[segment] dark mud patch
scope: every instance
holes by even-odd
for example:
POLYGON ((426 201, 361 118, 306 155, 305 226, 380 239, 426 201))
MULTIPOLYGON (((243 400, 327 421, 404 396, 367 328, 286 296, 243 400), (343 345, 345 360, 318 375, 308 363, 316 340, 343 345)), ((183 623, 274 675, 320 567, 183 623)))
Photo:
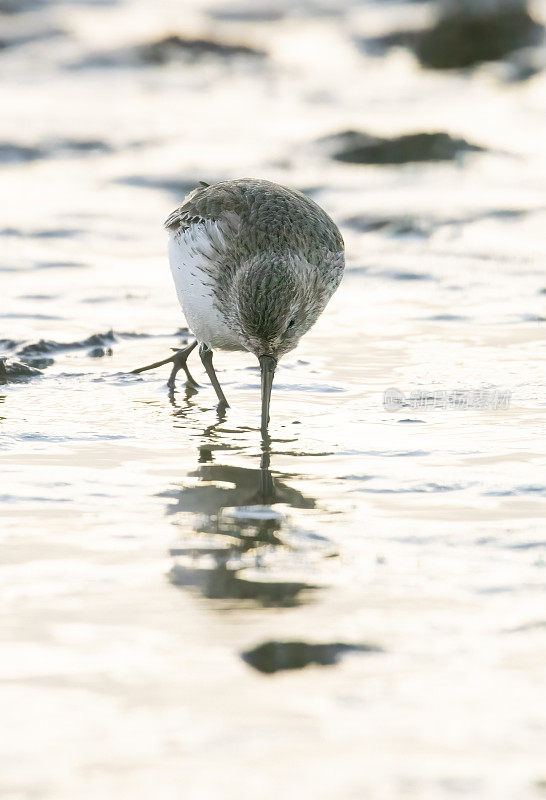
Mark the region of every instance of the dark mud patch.
POLYGON ((428 29, 399 30, 380 37, 358 40, 357 44, 370 53, 380 54, 392 47, 406 47, 412 51, 423 67, 441 70, 473 67, 478 64, 503 59, 519 49, 540 44, 544 34, 544 27, 534 20, 525 8, 504 10, 497 8, 490 11, 484 10, 469 11, 464 9, 441 17, 428 29))
POLYGON ((382 652, 381 648, 373 645, 363 644, 330 643, 326 644, 311 644, 301 641, 268 641, 253 649, 241 653, 241 657, 244 661, 255 669, 265 674, 271 674, 281 671, 302 669, 312 664, 323 666, 332 666, 337 664, 343 655, 350 653, 373 653, 382 652))
POLYGON ((60 342, 42 339, 25 345, 16 351, 16 355, 20 362, 32 369, 42 370, 54 364, 55 359, 52 357, 60 353, 78 350, 87 349, 89 357, 96 358, 113 355, 111 344, 118 341, 118 337, 125 338, 125 334, 115 334, 112 330, 105 333, 94 334, 82 340, 70 342, 60 342))
POLYGON ((424 317, 427 321, 440 322, 466 322, 471 321, 469 317, 461 315, 443 314, 431 315, 433 316, 424 317))
POLYGON ((382 217, 370 215, 356 215, 343 221, 343 225, 363 233, 368 233, 381 231, 390 236, 417 236, 421 238, 427 238, 432 234, 434 227, 432 221, 423 219, 417 219, 408 215, 404 215, 389 217, 382 217))
POLYGON ((78 268, 79 269, 87 267, 85 264, 79 262, 69 261, 40 261, 35 264, 35 268, 40 270, 45 269, 63 269, 67 268, 72 269, 78 268))
POLYGON ((525 323, 542 323, 546 322, 546 318, 540 315, 532 314, 522 314, 518 316, 518 320, 525 323))
POLYGON ((534 20, 526 10, 502 11, 498 10, 494 13, 452 14, 442 18, 431 28, 423 33, 416 42, 415 53, 423 66, 436 69, 448 69, 469 67, 483 62, 499 60, 516 50, 526 46, 538 44, 542 40, 544 28, 534 20))
MULTIPOLYGON (((515 627, 504 629, 503 633, 525 633, 530 631, 546 629, 546 620, 536 620, 515 627)), ((546 788, 546 780, 545 782, 545 790, 546 788)))
POLYGON ((209 56, 223 59, 236 57, 265 58, 266 52, 244 44, 232 44, 217 40, 200 38, 188 38, 175 35, 171 35, 137 48, 137 55, 144 63, 157 65, 179 60, 190 61, 196 61, 209 56))
POLYGON ((17 352, 18 357, 32 357, 45 354, 54 353, 78 349, 101 346, 107 346, 111 343, 116 341, 116 336, 112 330, 102 334, 94 334, 83 340, 63 343, 51 340, 46 340, 42 339, 37 342, 26 345, 17 352))
POLYGON ((11 358, 0 358, 0 383, 17 382, 24 382, 34 377, 40 376, 42 374, 39 369, 11 358))
POLYGON ((416 236, 424 239, 428 238, 440 229, 448 227, 456 228, 488 220, 501 221, 518 221, 530 213, 529 209, 502 208, 480 211, 476 211, 476 213, 457 217, 440 218, 429 215, 414 216, 410 214, 387 215, 357 214, 347 218, 343 221, 343 225, 361 233, 375 233, 379 232, 389 236, 416 236))
POLYGON ((383 270, 373 273, 369 273, 370 277, 381 277, 390 280, 411 282, 432 280, 432 275, 425 273, 420 273, 401 271, 383 270))
POLYGON ((172 63, 193 64, 205 59, 216 59, 225 62, 241 59, 264 60, 267 55, 264 51, 245 44, 236 44, 213 39, 183 37, 173 34, 154 41, 114 51, 97 52, 67 66, 68 69, 109 68, 144 66, 160 66, 172 63))
POLYGON ((113 351, 111 347, 103 348, 105 347, 95 347, 88 353, 89 357, 96 358, 101 358, 107 356, 113 356, 113 351))
POLYGON ((0 351, 6 351, 13 350, 21 343, 15 340, 5 338, 7 339, 0 339, 0 351))
POLYGON ((316 143, 326 150, 333 159, 346 163, 386 165, 397 165, 407 163, 445 161, 451 161, 469 152, 484 152, 485 148, 471 143, 462 138, 455 138, 444 132, 435 132, 413 133, 389 138, 376 136, 357 131, 350 130, 320 138, 316 143))
POLYGON ((113 148, 105 142, 100 140, 53 139, 32 145, 21 145, 10 142, 0 142, 0 163, 6 164, 27 162, 59 156, 77 156, 94 153, 111 153, 113 148))
POLYGON ((25 300, 40 301, 45 301, 57 299, 59 295, 45 294, 25 294, 19 296, 19 299, 25 300))
POLYGON ((37 356, 35 357, 31 357, 24 359, 24 363, 25 363, 34 368, 41 370, 45 369, 50 366, 54 365, 54 359, 50 357, 43 357, 37 356))
MULTIPOLYGON (((112 345, 122 339, 153 338, 153 334, 133 332, 115 332, 111 330, 104 333, 93 334, 81 340, 69 342, 61 342, 43 339, 25 345, 16 351, 16 355, 23 363, 40 368, 44 368, 53 364, 54 360, 51 356, 61 353, 88 349, 88 357, 99 358, 113 355, 112 345)), ((21 344, 10 340, 0 340, 0 349, 13 349, 21 344)), ((184 329, 180 329, 173 335, 178 336, 184 335, 184 329)))
POLYGON ((49 155, 76 154, 76 155, 90 153, 109 153, 113 151, 113 147, 104 141, 96 139, 83 140, 67 139, 60 139, 45 143, 46 151, 49 155))
POLYGON ((43 157, 41 149, 36 147, 24 146, 8 142, 0 142, 0 162, 5 164, 26 162, 35 160, 43 157))

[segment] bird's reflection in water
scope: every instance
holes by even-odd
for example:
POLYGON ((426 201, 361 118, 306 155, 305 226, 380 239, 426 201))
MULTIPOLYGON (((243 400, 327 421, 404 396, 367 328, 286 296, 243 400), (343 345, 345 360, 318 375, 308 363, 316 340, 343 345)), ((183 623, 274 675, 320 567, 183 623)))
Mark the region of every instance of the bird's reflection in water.
MULTIPOLYGON (((274 476, 270 469, 270 442, 263 440, 259 469, 215 463, 215 454, 226 449, 239 449, 225 441, 228 432, 222 427, 226 418, 221 413, 217 422, 202 433, 196 470, 187 474, 192 483, 164 491, 161 496, 168 498, 167 515, 194 515, 192 533, 170 551, 176 561, 168 577, 173 585, 199 591, 205 598, 263 607, 293 606, 305 601, 317 586, 304 580, 288 580, 289 575, 297 569, 299 578, 309 550, 323 552, 331 548, 329 540, 294 530, 274 506, 280 504, 300 509, 315 508, 315 500, 285 483, 281 476, 274 476)), ((187 408, 176 412, 178 419, 187 408)))

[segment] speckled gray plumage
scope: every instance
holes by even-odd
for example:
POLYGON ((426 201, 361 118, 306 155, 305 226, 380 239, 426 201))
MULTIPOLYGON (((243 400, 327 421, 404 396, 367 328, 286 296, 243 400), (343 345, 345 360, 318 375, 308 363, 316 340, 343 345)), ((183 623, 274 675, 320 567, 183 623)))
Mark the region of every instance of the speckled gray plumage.
POLYGON ((300 192, 263 180, 242 179, 222 182, 209 186, 202 184, 187 197, 181 207, 170 215, 165 225, 175 237, 184 237, 200 226, 209 231, 212 222, 219 234, 207 240, 208 252, 203 254, 203 269, 210 279, 216 307, 241 342, 242 347, 259 355, 265 353, 278 357, 296 346, 299 339, 317 319, 341 280, 344 265, 342 237, 337 227, 324 210, 300 192))

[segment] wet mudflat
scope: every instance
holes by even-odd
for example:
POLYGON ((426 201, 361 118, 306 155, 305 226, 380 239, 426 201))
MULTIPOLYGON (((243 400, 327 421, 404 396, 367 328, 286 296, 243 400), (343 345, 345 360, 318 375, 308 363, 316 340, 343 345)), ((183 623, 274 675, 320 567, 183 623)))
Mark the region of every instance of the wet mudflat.
MULTIPOLYGON (((7 798, 233 798, 255 794, 265 798, 539 798, 544 795, 544 523, 546 496, 544 424, 546 158, 543 147, 546 78, 535 50, 524 52, 536 68, 514 81, 522 51, 477 61, 471 72, 424 70, 408 45, 374 45, 388 33, 432 25, 433 3, 302 4, 300 8, 196 3, 182 15, 176 2, 155 8, 130 0, 109 5, 33 3, 4 11, 2 105, 13 110, 1 120, 2 199, 0 426, 2 568, 0 788, 7 798), (217 353, 216 367, 232 407, 219 417, 214 395, 197 358, 189 363, 202 388, 166 390, 167 369, 130 376, 131 369, 166 356, 188 338, 168 269, 163 221, 195 182, 242 176, 265 177, 306 191, 340 222, 349 261, 345 280, 319 323, 279 367, 273 394, 270 444, 259 433, 259 371, 250 355, 217 353)), ((545 23, 546 8, 538 3, 534 20, 545 23)))

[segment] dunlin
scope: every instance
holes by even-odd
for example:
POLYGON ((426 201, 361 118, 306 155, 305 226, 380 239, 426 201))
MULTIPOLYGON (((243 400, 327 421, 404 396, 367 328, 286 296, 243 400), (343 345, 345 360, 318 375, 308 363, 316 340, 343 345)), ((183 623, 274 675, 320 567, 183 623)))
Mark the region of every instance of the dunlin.
POLYGON ((343 239, 336 225, 323 209, 302 193, 265 180, 241 179, 220 182, 213 185, 201 183, 167 219, 165 226, 169 233, 169 260, 179 300, 195 341, 169 358, 133 371, 137 373, 171 362, 173 366, 168 385, 173 388, 177 372, 183 368, 189 383, 196 385, 187 367, 188 356, 198 343, 200 356, 221 405, 229 406, 212 363, 213 350, 247 350, 258 358, 261 370, 261 431, 267 433, 271 392, 274 374, 279 359, 294 348, 319 317, 341 280, 344 268, 343 239))

